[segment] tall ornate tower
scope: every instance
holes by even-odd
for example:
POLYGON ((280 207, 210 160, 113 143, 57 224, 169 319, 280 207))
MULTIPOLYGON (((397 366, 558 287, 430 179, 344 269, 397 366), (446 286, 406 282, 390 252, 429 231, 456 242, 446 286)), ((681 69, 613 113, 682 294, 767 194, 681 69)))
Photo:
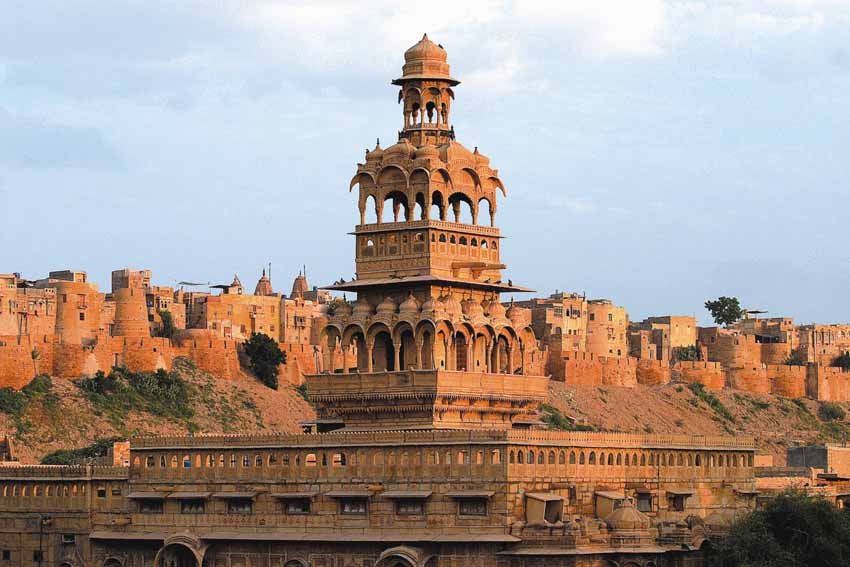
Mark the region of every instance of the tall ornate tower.
POLYGON ((527 310, 501 305, 499 293, 531 291, 504 280, 500 252, 501 233, 495 225, 498 193, 506 190, 487 157, 458 143, 449 117, 457 80, 450 76, 445 49, 425 38, 406 51, 402 77, 392 82, 400 87, 398 99, 403 105, 403 126, 397 143, 383 150, 378 144, 358 166, 349 188, 359 187, 360 224, 355 228, 356 278, 351 282, 337 282, 326 289, 356 292, 357 303, 335 306, 323 332, 325 373, 308 377, 308 386, 322 418, 341 419, 347 427, 463 428, 508 428, 533 424, 535 407, 546 395, 546 378, 534 375, 542 362, 527 310))

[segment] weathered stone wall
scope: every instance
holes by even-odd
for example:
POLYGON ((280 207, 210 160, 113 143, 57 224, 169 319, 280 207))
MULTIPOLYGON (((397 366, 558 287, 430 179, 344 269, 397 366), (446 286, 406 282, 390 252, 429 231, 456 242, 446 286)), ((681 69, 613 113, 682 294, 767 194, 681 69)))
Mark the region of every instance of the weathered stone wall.
POLYGON ((37 373, 50 372, 53 365, 53 345, 51 336, 43 336, 39 338, 27 336, 20 337, 16 336, 0 336, 0 387, 11 387, 19 389, 29 383, 37 373), (38 350, 38 360, 33 360, 33 348, 38 350))
POLYGON ((673 373, 679 381, 690 383, 697 383, 701 384, 710 390, 718 391, 726 387, 726 375, 720 363, 704 361, 679 361, 673 368, 673 373))
POLYGON ((834 367, 821 366, 812 364, 807 367, 806 392, 807 396, 816 400, 842 402, 850 401, 850 372, 834 367))
POLYGON ((636 375, 637 383, 641 385, 660 385, 669 383, 671 379, 671 368, 668 361, 664 360, 646 360, 640 359, 637 364, 636 375))
POLYGON ((637 386, 638 382, 637 372, 638 366, 637 359, 630 357, 614 357, 598 356, 588 352, 575 351, 564 353, 553 353, 550 360, 550 367, 553 379, 564 381, 570 384, 585 385, 605 385, 631 387, 637 386))

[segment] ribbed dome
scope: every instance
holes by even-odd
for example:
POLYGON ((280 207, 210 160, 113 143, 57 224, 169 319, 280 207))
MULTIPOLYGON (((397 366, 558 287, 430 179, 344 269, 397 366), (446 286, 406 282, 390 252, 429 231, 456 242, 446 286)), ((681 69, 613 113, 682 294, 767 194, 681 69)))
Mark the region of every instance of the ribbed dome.
POLYGON ((303 273, 299 273, 296 277, 293 282, 292 289, 290 294, 290 298, 297 298, 299 297, 303 298, 304 294, 309 291, 309 286, 306 278, 303 273))
POLYGON ((351 304, 345 301, 337 305, 334 315, 338 317, 346 317, 351 316, 353 311, 351 304))
POLYGON ((630 500, 624 500, 621 506, 617 508, 613 511, 605 518, 605 522, 610 530, 646 530, 650 528, 651 524, 650 518, 635 508, 630 500))
POLYGON ((360 297, 355 305, 352 313, 355 317, 366 318, 370 317, 372 315, 373 311, 372 307, 368 301, 364 297, 360 297))
POLYGON ((385 159, 393 157, 409 159, 416 148, 406 139, 402 139, 402 140, 386 149, 383 154, 383 158, 385 159))
POLYGON ((445 306, 441 300, 433 297, 429 297, 422 306, 421 310, 424 313, 432 313, 446 309, 445 306))
POLYGON ((403 68, 402 78, 392 81, 396 84, 403 84, 406 80, 427 79, 441 79, 446 80, 453 86, 460 82, 450 76, 450 67, 447 61, 447 53, 443 48, 430 40, 425 33, 422 39, 406 51, 404 55, 405 61, 403 68))
POLYGON ((524 325, 527 319, 528 310, 515 305, 512 299, 510 306, 506 311, 505 316, 513 323, 515 327, 520 327, 524 325))
POLYGON ((458 142, 454 141, 439 146, 442 161, 449 162, 456 159, 466 159, 473 163, 475 162, 475 156, 470 150, 458 142))
POLYGON ((463 313, 470 317, 477 316, 484 316, 484 309, 481 303, 472 298, 468 298, 462 302, 463 313))
POLYGON ((490 318, 496 320, 507 320, 506 309, 502 303, 497 299, 495 299, 489 302, 487 311, 490 318))
POLYGON ((406 63, 423 60, 431 60, 441 62, 447 62, 447 52, 441 47, 430 40, 425 33, 422 39, 414 45, 405 51, 404 56, 406 63))
POLYGON ((384 150, 381 148, 379 140, 374 149, 366 152, 366 162, 373 162, 380 161, 384 154, 384 150))
POLYGON ((441 297, 440 299, 443 303, 445 307, 446 312, 452 315, 458 315, 462 314, 463 310, 461 303, 455 298, 453 294, 449 294, 448 296, 441 297))
POLYGON ((377 307, 376 312, 379 314, 392 314, 396 313, 397 306, 391 297, 387 296, 377 307))
POLYGON ((490 158, 480 153, 477 146, 474 149, 473 155, 475 160, 476 165, 489 166, 490 158))
POLYGON ((417 314, 420 308, 419 303, 411 292, 405 300, 399 307, 399 314, 417 314))
POLYGON ((415 153, 415 159, 428 158, 439 159, 440 153, 436 146, 430 145, 426 145, 417 149, 415 153))

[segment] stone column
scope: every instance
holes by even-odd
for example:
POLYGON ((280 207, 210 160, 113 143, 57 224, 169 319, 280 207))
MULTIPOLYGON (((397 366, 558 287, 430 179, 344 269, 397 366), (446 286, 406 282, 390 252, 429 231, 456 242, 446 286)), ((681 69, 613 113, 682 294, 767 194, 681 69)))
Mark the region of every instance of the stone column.
POLYGON ((416 346, 416 368, 422 370, 423 368, 423 364, 422 349, 424 345, 424 337, 420 336, 415 342, 416 346))
POLYGON ((342 353, 343 374, 348 374, 349 372, 348 357, 348 353, 350 349, 350 345, 344 345, 341 347, 342 353))
MULTIPOLYGON (((393 352, 394 360, 394 367, 395 371, 401 370, 400 365, 400 349, 398 345, 397 346, 393 340, 391 348, 393 348, 394 354, 393 352)), ((399 343, 402 341, 399 339, 399 343)))
POLYGON ((374 340, 369 340, 366 344, 367 372, 369 373, 373 372, 373 358, 374 340))

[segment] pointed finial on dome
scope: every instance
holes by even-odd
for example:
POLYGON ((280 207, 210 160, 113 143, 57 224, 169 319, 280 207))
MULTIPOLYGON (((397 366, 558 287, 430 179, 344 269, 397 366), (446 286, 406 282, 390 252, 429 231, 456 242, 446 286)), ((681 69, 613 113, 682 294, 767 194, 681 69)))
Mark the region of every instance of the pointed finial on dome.
POLYGON ((376 138, 376 148, 380 148, 380 139, 378 138, 376 138))
POLYGON ((422 39, 422 41, 428 40, 428 38, 427 33, 424 33, 422 39))
POLYGON ((475 146, 474 149, 474 155, 479 155, 479 153, 478 146, 475 146))

